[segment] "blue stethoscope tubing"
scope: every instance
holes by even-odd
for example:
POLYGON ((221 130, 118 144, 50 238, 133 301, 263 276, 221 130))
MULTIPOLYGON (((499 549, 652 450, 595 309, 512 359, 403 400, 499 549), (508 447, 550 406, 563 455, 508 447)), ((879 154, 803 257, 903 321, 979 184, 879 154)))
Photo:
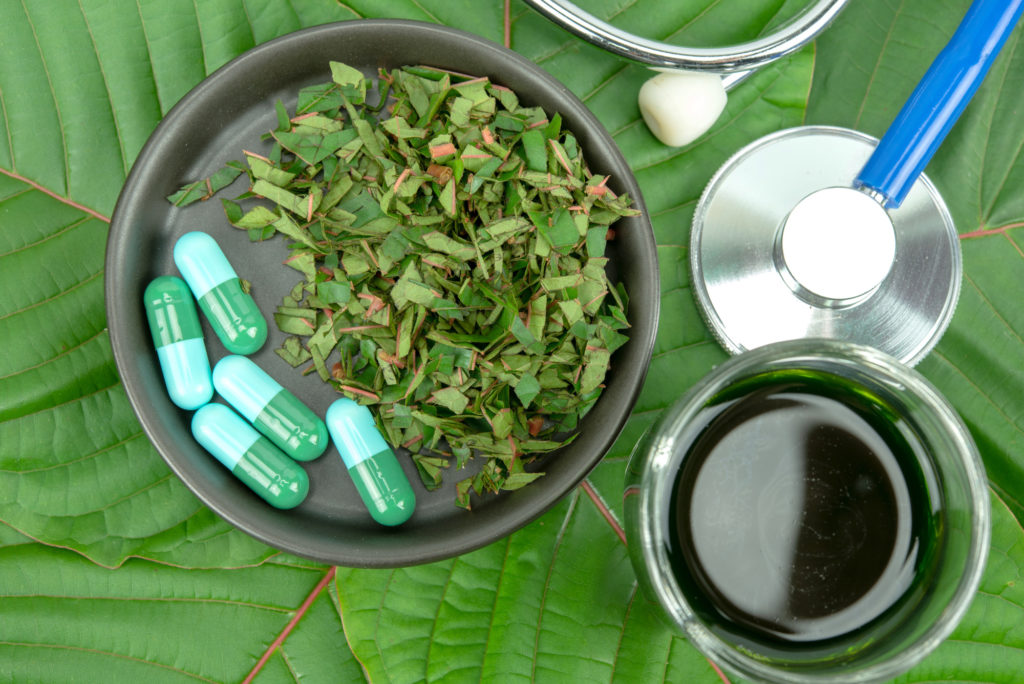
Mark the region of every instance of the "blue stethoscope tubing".
POLYGON ((869 190, 876 194, 886 208, 898 208, 975 93, 1019 19, 1024 9, 1024 0, 974 0, 953 36, 933 62, 884 135, 854 182, 854 186, 869 190))
POLYGON ((826 337, 856 341, 879 348, 906 363, 915 364, 937 343, 953 316, 962 278, 962 261, 955 223, 939 191, 922 172, 981 84, 1024 11, 1024 0, 973 0, 947 45, 940 51, 880 141, 852 130, 823 126, 804 126, 770 134, 739 151, 718 170, 698 201, 691 230, 691 264, 695 294, 707 324, 728 349, 736 353, 770 341, 800 337, 826 337), (830 296, 853 282, 840 266, 850 262, 840 246, 860 239, 868 264, 890 269, 850 300, 830 296), (757 194, 764 183, 777 188, 772 195, 757 194), (812 286, 793 274, 789 257, 812 286), (854 202, 864 210, 848 221, 854 202), (760 316, 764 323, 752 329, 748 322, 760 316), (748 290, 746 283, 762 283, 758 292, 748 290), (875 201, 875 211, 863 202, 864 195, 875 201))

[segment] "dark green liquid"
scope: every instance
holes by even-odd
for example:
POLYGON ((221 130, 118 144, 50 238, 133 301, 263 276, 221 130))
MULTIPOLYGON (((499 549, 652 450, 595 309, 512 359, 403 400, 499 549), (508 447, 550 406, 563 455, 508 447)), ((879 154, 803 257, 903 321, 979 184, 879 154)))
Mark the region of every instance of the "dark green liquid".
POLYGON ((932 470, 913 432, 894 417, 885 406, 833 377, 791 373, 748 382, 740 396, 724 397, 699 415, 703 428, 690 444, 679 447, 687 452, 677 479, 673 503, 671 556, 676 576, 693 607, 724 637, 745 642, 763 652, 790 652, 838 641, 860 642, 867 631, 897 614, 920 595, 934 549, 935 523, 926 483, 932 470))

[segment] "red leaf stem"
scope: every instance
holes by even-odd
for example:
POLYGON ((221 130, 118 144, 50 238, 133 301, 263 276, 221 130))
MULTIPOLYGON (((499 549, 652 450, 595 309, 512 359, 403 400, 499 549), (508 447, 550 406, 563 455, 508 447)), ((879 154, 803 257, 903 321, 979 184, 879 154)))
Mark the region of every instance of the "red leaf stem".
POLYGON ((300 606, 290 621, 265 651, 241 684, 250 684, 276 650, 288 637, 294 628, 307 612, 315 600, 335 576, 337 568, 332 566, 329 570, 313 589, 300 606))

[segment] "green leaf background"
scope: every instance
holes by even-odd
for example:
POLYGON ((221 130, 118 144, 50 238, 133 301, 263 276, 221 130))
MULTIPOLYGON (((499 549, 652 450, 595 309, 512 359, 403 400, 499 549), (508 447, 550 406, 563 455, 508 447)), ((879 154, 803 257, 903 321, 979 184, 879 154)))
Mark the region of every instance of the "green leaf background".
MULTIPOLYGON (((634 94, 649 74, 571 37, 516 0, 510 6, 511 47, 554 74, 586 102, 614 136, 638 177, 653 218, 661 261, 662 317, 649 379, 621 439, 585 483, 534 524, 481 550, 444 562, 389 571, 331 568, 279 553, 228 526, 197 501, 157 456, 134 418, 113 363, 103 307, 103 256, 109 218, 131 163, 163 114, 206 75, 252 46, 302 27, 364 17, 403 17, 453 25, 500 42, 504 34, 503 0, 2 0, 0 9, 0 411, 0 681, 117 681, 398 682, 447 681, 717 682, 720 676, 707 661, 663 623, 637 589, 620 531, 622 475, 629 450, 645 427, 688 386, 726 357, 701 322, 689 290, 686 244, 694 203, 712 172, 740 146, 774 130, 806 123, 841 124, 879 136, 961 17, 968 0, 859 0, 812 47, 765 69, 733 92, 722 120, 699 142, 682 150, 660 147, 640 122, 634 94)), ((966 276, 957 314, 940 345, 919 367, 962 413, 983 453, 993 488, 994 543, 982 589, 955 635, 900 681, 1019 682, 1024 671, 1024 437, 1024 310, 1018 293, 1024 281, 1024 48, 1018 27, 979 93, 927 171, 949 201, 962 237, 966 276)), ((580 5, 636 33, 695 46, 750 39, 789 17, 805 3, 785 0, 591 0, 580 5)))

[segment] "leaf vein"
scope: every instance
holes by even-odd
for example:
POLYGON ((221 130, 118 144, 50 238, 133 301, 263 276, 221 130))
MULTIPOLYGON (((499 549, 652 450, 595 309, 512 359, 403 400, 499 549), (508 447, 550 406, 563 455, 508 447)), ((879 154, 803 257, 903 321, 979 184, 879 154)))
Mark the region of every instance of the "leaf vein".
POLYGON ((991 310, 998 320, 1009 332, 1017 341, 1024 345, 1024 339, 1005 318, 999 311, 993 302, 983 291, 970 276, 965 273, 964 278, 975 290, 985 303, 991 310))
POLYGON ((300 680, 299 674, 285 651, 282 647, 279 651, 280 656, 285 664, 286 669, 294 682, 298 683, 300 680))
POLYGON ((905 0, 902 0, 899 5, 888 28, 876 61, 873 69, 869 77, 862 101, 855 118, 853 128, 860 129, 860 121, 863 114, 866 103, 869 98, 888 46, 893 37, 893 32, 899 16, 902 14, 905 8, 905 0))
POLYGON ((285 657, 281 648, 296 626, 308 612, 310 608, 322 592, 330 583, 336 575, 337 567, 333 565, 321 578, 295 611, 293 616, 265 651, 243 681, 243 684, 249 684, 263 668, 275 651, 281 651, 283 657, 285 657))
POLYGON ((9 117, 7 113, 6 102, 4 96, 3 88, 0 88, 0 113, 3 117, 4 124, 8 147, 10 152, 12 169, 16 168, 16 161, 14 151, 13 136, 9 117))
POLYGON ((977 383, 964 372, 947 356, 938 350, 933 350, 933 354, 947 363, 951 367, 993 407, 1000 416, 1018 432, 1024 434, 1024 429, 1017 425, 1003 409, 987 394, 983 390, 977 383))
POLYGON ((652 355, 652 358, 658 358, 680 351, 697 347, 711 344, 711 340, 701 340, 699 341, 674 347, 659 352, 652 355))
POLYGON ((392 678, 388 674, 388 666, 382 648, 380 636, 381 618, 384 613, 384 604, 394 578, 395 570, 391 569, 384 591, 381 594, 380 602, 376 613, 376 617, 373 634, 373 642, 381 662, 384 674, 388 681, 392 678))
POLYGON ((113 444, 107 445, 69 461, 65 461, 44 467, 21 470, 6 468, 0 468, 0 472, 20 475, 55 470, 89 460, 90 459, 111 451, 132 441, 144 435, 143 431, 139 430, 118 441, 113 444))
POLYGON ((651 213, 651 217, 653 218, 671 213, 691 204, 696 205, 699 199, 693 198, 668 207, 660 211, 651 213))
MULTIPOLYGON (((999 594, 982 589, 978 589, 976 593, 988 597, 998 601, 1007 603, 1017 609, 1024 608, 1021 604, 1011 600, 999 594)), ((1009 557, 1005 553, 1001 555, 1009 557)))
MULTIPOLYGON (((985 212, 986 216, 991 214, 1006 188, 1010 176, 1017 165, 1014 163, 1010 163, 985 212)), ((1002 93, 1007 77, 1011 70, 1010 66, 1020 44, 1020 30, 1013 33, 1016 37, 1007 57, 1007 68, 1003 72, 999 92, 1002 93)), ((1012 156, 1013 160, 1019 159, 1024 151, 1024 137, 1021 137, 1012 156)), ((987 157, 989 146, 992 136, 986 136, 983 158, 987 157)), ((979 211, 981 204, 981 197, 982 179, 979 175, 979 211)), ((980 174, 984 174, 985 164, 982 164, 980 174)), ((997 108, 993 106, 993 118, 997 108)))
POLYGON ((101 78, 103 82, 110 106, 110 112, 118 142, 123 171, 126 177, 130 166, 127 151, 118 117, 117 111, 113 104, 114 100, 106 70, 103 64, 95 37, 86 12, 82 5, 81 0, 78 0, 78 5, 95 54, 101 78))
POLYGON ((293 609, 286 607, 275 606, 247 601, 243 601, 228 599, 181 597, 150 597, 130 596, 55 594, 40 593, 24 594, 0 593, 0 598, 9 599, 48 599, 90 601, 105 601, 131 603, 172 603, 195 604, 209 604, 234 606, 285 614, 291 613, 293 609))
POLYGON ((608 20, 609 22, 622 14, 627 11, 631 8, 637 4, 637 0, 629 0, 617 9, 609 16, 608 20))
POLYGON ((103 269, 98 271, 79 281, 73 285, 49 297, 31 304, 22 308, 0 316, 0 321, 23 313, 39 307, 56 300, 84 286, 93 281, 98 277, 103 275, 103 269))
POLYGON ((609 677, 609 684, 614 682, 622 646, 629 619, 635 600, 637 593, 638 584, 634 582, 633 586, 623 619, 622 627, 620 631, 614 654, 612 658, 611 669, 609 677))
POLYGON ((97 649, 67 645, 7 641, 0 641, 0 645, 10 646, 74 651, 112 657, 161 668, 180 674, 199 681, 208 682, 212 684, 218 684, 216 681, 176 667, 119 653, 97 649))
POLYGON ((440 621, 440 613, 444 605, 448 590, 451 586, 455 567, 459 562, 461 558, 455 557, 450 563, 441 596, 440 595, 427 642, 427 651, 428 655, 423 664, 424 670, 423 681, 429 681, 429 654, 433 647, 435 640, 437 628, 440 621))
POLYGON ((543 617, 554 569, 564 537, 579 500, 579 492, 578 488, 573 490, 570 503, 561 527, 556 536, 548 571, 545 578, 539 609, 539 615, 534 644, 530 681, 536 682, 537 655, 538 657, 543 621, 543 617))
POLYGON ((620 135, 640 125, 643 120, 640 118, 635 118, 616 129, 610 132, 613 138, 617 138, 620 135))
POLYGON ((428 18, 436 23, 442 24, 443 22, 439 18, 429 11, 417 0, 412 0, 412 4, 422 11, 428 18))
MULTIPOLYGON (((46 78, 48 87, 54 104, 54 108, 60 130, 61 142, 63 152, 62 161, 64 165, 65 187, 66 191, 70 193, 70 169, 67 162, 69 155, 62 113, 58 102, 49 67, 39 39, 35 24, 25 4, 25 0, 21 0, 21 6, 32 33, 33 37, 46 78)), ((14 151, 12 147, 12 164, 14 157, 14 151)))
POLYGON ((202 23, 199 16, 199 12, 196 0, 192 0, 193 9, 196 21, 196 27, 198 32, 202 58, 202 69, 204 74, 209 75, 208 64, 206 50, 206 42, 203 33, 202 23))
MULTIPOLYGON (((989 480, 989 486, 999 498, 1004 500, 1003 502, 1005 506, 1005 500, 1009 500, 1011 502, 1019 509, 1024 509, 1024 501, 1013 495, 1005 488, 989 480)), ((1021 527, 1021 523, 1014 514, 1014 519, 1017 523, 1018 527, 1021 527)))
POLYGON ((14 179, 26 184, 60 202, 92 216, 106 223, 110 224, 110 218, 97 211, 77 202, 19 174, 15 171, 5 169, 0 166, 0 173, 14 179))
POLYGON ((170 471, 166 475, 139 489, 129 493, 113 501, 108 504, 87 512, 92 513, 101 513, 110 510, 120 504, 159 486, 175 477, 170 471))
POLYGON ((336 0, 337 5, 342 8, 349 11, 354 15, 359 18, 365 18, 366 16, 353 8, 347 3, 340 0, 336 0))
POLYGON ((93 391, 73 398, 61 403, 46 407, 18 416, 18 420, 48 411, 77 403, 91 397, 96 396, 117 387, 121 384, 120 379, 114 384, 97 389, 93 391))
POLYGON ((152 80, 153 88, 159 109, 163 113, 167 112, 161 99, 159 86, 156 75, 152 52, 144 15, 141 6, 140 0, 136 0, 136 6, 139 16, 140 24, 142 28, 144 42, 146 46, 147 60, 152 80))
POLYGON ((494 629, 494 622, 502 586, 509 558, 511 545, 511 535, 506 537, 506 546, 504 555, 497 584, 495 588, 490 617, 483 647, 483 661, 480 668, 480 676, 479 683, 483 684, 484 665, 488 657, 490 639, 494 629))
MULTIPOLYGON (((48 241, 58 237, 75 228, 80 226, 89 220, 89 217, 82 217, 69 224, 62 226, 55 232, 45 236, 37 240, 7 252, 0 254, 0 258, 11 256, 35 247, 48 241)), ((24 191, 26 193, 33 191, 29 189, 24 191)))
POLYGON ((28 367, 20 369, 6 375, 0 376, 0 380, 4 380, 35 370, 55 361, 81 348, 106 333, 106 328, 102 328, 79 343, 65 350, 50 358, 28 367))

